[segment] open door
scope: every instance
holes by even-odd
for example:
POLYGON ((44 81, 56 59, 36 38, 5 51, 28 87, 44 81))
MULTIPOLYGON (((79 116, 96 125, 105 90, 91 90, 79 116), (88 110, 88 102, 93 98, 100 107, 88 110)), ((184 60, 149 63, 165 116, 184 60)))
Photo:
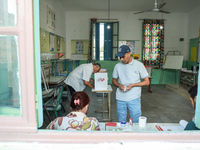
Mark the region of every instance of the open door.
POLYGON ((116 60, 118 59, 114 56, 118 53, 117 52, 119 45, 119 22, 113 22, 113 34, 112 43, 113 41, 112 46, 112 60, 116 60))

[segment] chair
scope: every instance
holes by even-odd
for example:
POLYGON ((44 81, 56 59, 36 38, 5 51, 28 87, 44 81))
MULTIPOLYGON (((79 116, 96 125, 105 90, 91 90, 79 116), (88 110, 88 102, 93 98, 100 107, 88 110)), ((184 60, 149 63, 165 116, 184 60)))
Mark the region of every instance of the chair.
POLYGON ((80 60, 76 60, 75 63, 76 61, 76 67, 78 67, 80 63, 80 60))
POLYGON ((49 86, 48 82, 50 81, 50 65, 48 64, 42 64, 41 67, 41 74, 42 80, 44 87, 45 90, 42 91, 42 95, 46 95, 52 92, 53 90, 54 89, 50 89, 49 86))
POLYGON ((55 75, 58 76, 62 76, 67 77, 67 71, 63 72, 63 61, 60 61, 58 58, 55 62, 55 75))
POLYGON ((151 88, 151 80, 153 77, 151 75, 152 70, 152 66, 145 66, 146 69, 149 75, 149 83, 150 81, 149 85, 148 90, 151 94, 152 93, 151 88))
POLYGON ((62 104, 62 95, 64 86, 59 87, 56 91, 55 89, 55 93, 53 97, 52 97, 44 103, 44 108, 51 122, 52 120, 48 112, 49 111, 54 111, 57 119, 58 116, 57 111, 58 113, 58 110, 62 117, 62 110, 61 112, 62 107, 61 102, 62 104))
POLYGON ((66 91, 63 91, 63 93, 62 97, 67 98, 68 101, 71 101, 71 96, 70 91, 67 85, 66 87, 66 91))
POLYGON ((74 62, 75 61, 71 60, 70 61, 69 73, 73 71, 73 68, 74 64, 73 66, 74 62))

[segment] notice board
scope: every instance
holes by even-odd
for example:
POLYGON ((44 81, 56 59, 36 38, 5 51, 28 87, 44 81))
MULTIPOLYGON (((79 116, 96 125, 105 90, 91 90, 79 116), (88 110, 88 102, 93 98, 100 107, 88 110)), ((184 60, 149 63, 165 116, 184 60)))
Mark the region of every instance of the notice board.
POLYGON ((163 67, 165 69, 181 69, 182 67, 183 60, 183 56, 177 55, 179 56, 171 55, 165 55, 165 57, 163 67))

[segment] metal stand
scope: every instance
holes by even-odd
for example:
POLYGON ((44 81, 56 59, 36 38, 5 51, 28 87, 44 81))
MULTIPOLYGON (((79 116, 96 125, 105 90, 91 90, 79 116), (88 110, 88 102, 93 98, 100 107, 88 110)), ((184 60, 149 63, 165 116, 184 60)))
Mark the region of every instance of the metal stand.
POLYGON ((100 113, 98 112, 103 113, 102 119, 99 119, 100 122, 107 121, 112 121, 111 116, 110 117, 111 112, 109 111, 111 111, 110 106, 111 108, 111 92, 113 91, 110 84, 109 86, 108 84, 108 89, 106 90, 98 90, 100 91, 96 90, 93 89, 92 92, 102 93, 103 94, 102 101, 102 111, 95 111, 95 113, 100 113), (104 110, 104 103, 105 97, 105 93, 108 93, 108 101, 107 106, 108 104, 108 109, 106 110, 104 110), (109 117, 110 118, 106 119, 104 117, 104 113, 108 113, 109 117))

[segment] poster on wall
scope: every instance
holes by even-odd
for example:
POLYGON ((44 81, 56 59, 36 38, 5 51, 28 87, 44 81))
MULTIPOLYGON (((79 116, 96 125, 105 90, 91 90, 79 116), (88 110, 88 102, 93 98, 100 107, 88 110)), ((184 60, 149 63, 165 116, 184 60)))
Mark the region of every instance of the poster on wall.
POLYGON ((75 53, 78 54, 83 54, 84 46, 84 42, 82 41, 76 41, 75 53))
POLYGON ((47 6, 47 26, 52 29, 55 30, 55 12, 53 11, 47 6))
POLYGON ((60 51, 60 37, 58 35, 57 40, 57 51, 60 51))
POLYGON ((123 45, 128 45, 131 51, 131 54, 134 54, 135 50, 135 41, 131 41, 127 40, 128 41, 119 41, 119 47, 123 45))
POLYGON ((54 51, 54 34, 50 33, 50 40, 49 38, 50 42, 49 41, 50 44, 50 51, 54 51))

